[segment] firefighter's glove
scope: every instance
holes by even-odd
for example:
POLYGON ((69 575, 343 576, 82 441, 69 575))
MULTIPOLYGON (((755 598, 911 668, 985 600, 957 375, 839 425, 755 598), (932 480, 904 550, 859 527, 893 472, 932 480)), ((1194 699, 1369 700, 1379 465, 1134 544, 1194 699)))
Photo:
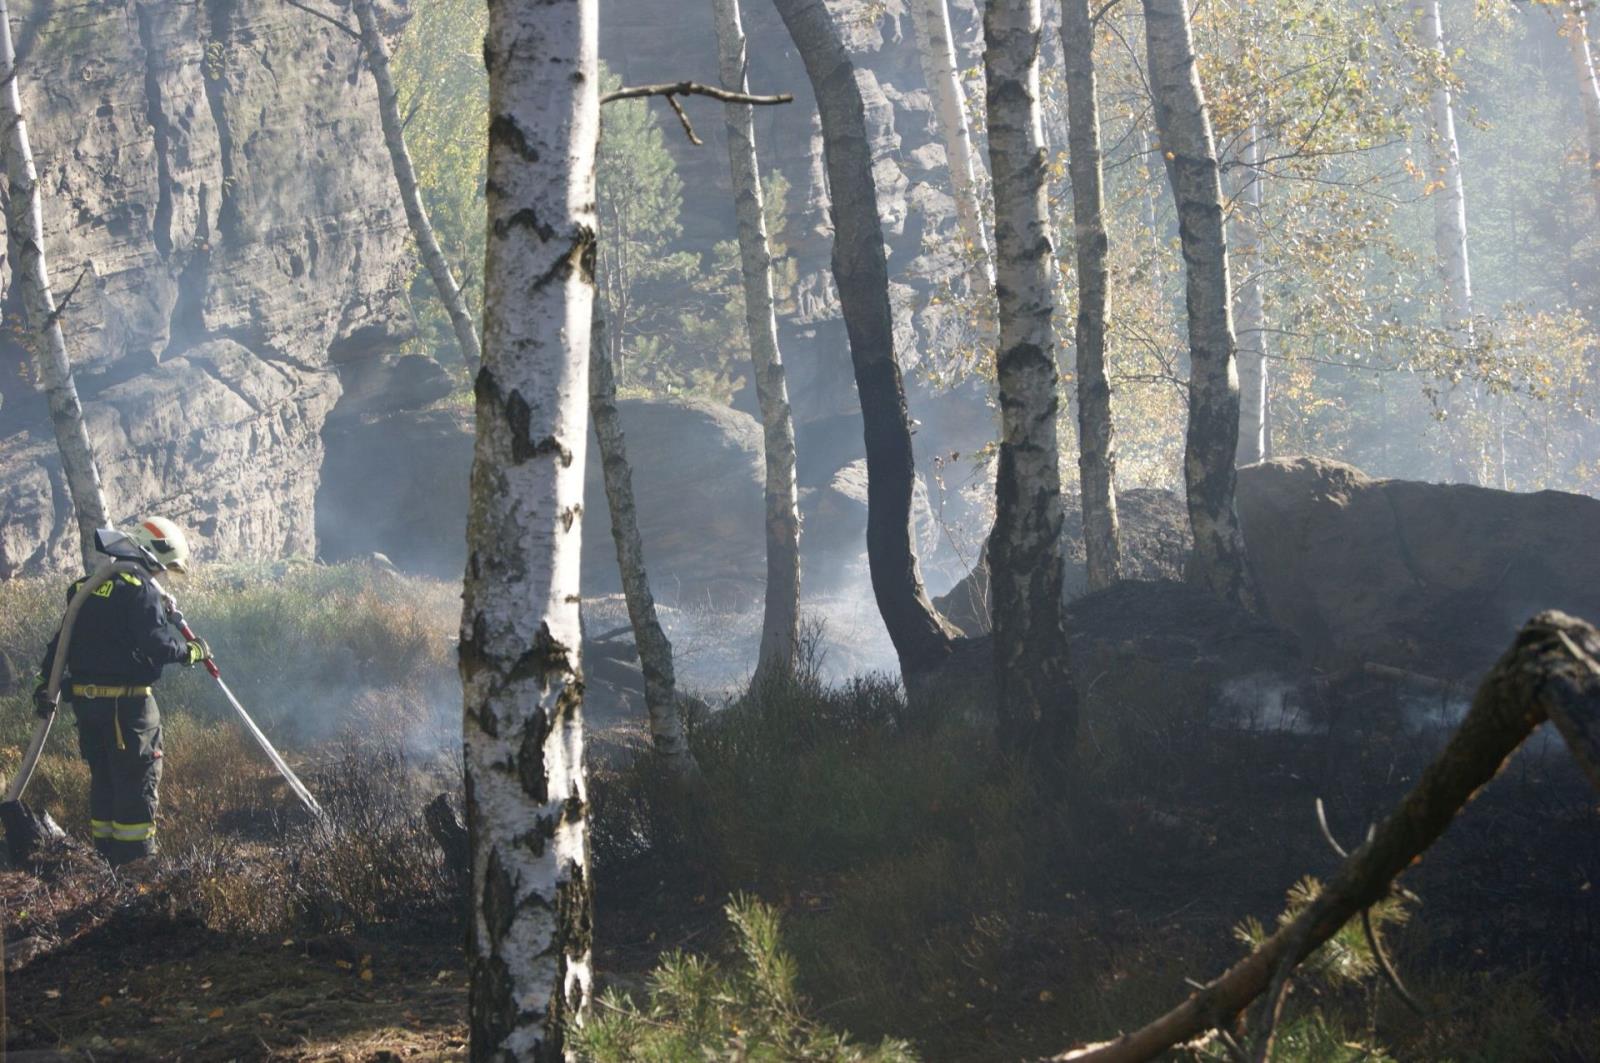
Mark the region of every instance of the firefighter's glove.
POLYGON ((35 714, 41 719, 48 719, 56 710, 56 702, 49 696, 47 683, 40 683, 33 692, 32 699, 35 714))
POLYGON ((187 641, 188 656, 185 662, 185 666, 192 666, 210 658, 211 652, 208 645, 203 638, 196 637, 187 641))

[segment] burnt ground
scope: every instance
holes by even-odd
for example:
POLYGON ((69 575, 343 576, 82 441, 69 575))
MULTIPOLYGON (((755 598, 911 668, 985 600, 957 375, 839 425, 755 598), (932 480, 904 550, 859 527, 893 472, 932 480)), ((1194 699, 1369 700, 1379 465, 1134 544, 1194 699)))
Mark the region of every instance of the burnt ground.
MULTIPOLYGON (((1378 684, 1339 692, 1339 700, 1364 705, 1364 725, 1343 717, 1313 734, 1137 734, 1065 799, 1070 809, 1041 812, 1015 901, 943 916, 923 929, 930 940, 949 935, 957 958, 949 972, 909 972, 892 1012, 804 974, 837 934, 835 901, 862 868, 828 869, 779 881, 731 880, 680 852, 598 853, 597 968, 607 983, 637 991, 661 953, 674 948, 727 956, 724 901, 735 888, 754 892, 782 908, 816 1015, 863 1038, 909 1036, 929 1060, 1015 1060, 1111 1034, 1180 1000, 1185 978, 1208 979, 1242 954, 1232 930, 1247 915, 1271 924, 1289 886, 1305 874, 1328 875, 1337 864, 1315 827, 1312 800, 1325 798, 1333 832, 1350 843, 1403 794, 1440 740, 1440 734, 1374 732, 1392 692, 1378 684)), ((180 871, 150 883, 119 881, 79 850, 57 850, 29 871, 0 870, 0 903, 5 909, 7 1048, 84 1059, 432 1060, 466 1058, 466 1000, 459 923, 444 900, 386 924, 314 934, 226 934, 207 928, 181 900, 196 887, 180 871)), ((1600 806, 1557 742, 1542 740, 1518 755, 1403 882, 1422 898, 1412 921, 1389 936, 1397 964, 1430 1014, 1413 1018, 1383 989, 1346 992, 1307 985, 1296 999, 1368 1017, 1396 1059, 1585 1060, 1600 1040, 1600 806)))
POLYGON ((396 928, 271 939, 219 933, 176 911, 163 885, 120 881, 87 861, 55 854, 37 872, 0 871, 0 900, 8 913, 6 991, 9 1058, 33 1058, 218 1060, 247 1059, 347 1060, 451 1059, 464 1057, 466 984, 461 963, 459 926, 445 914, 396 928))

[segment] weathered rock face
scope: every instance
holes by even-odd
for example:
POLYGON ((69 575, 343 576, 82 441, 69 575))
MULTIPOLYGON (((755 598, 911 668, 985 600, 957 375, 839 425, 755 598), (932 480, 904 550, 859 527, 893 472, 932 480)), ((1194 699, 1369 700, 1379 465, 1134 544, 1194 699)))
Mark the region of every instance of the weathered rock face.
MULTIPOLYGON (((735 607, 760 598, 765 576, 762 434, 759 423, 748 415, 705 400, 622 400, 618 405, 633 473, 633 486, 647 570, 654 593, 666 603, 735 607)), ((621 588, 598 454, 591 434, 587 461, 584 509, 582 579, 584 594, 602 594, 621 588)))
MULTIPOLYGON (((408 266, 404 227, 378 125, 373 84, 358 61, 357 45, 331 26, 277 0, 152 0, 67 6, 38 0, 13 6, 23 58, 23 98, 43 188, 48 254, 59 294, 82 279, 62 318, 90 431, 115 518, 159 509, 195 529, 202 557, 314 552, 313 502, 322 455, 320 432, 341 391, 337 367, 388 350, 409 327, 401 294, 408 266)), ((0 544, 0 574, 73 564, 73 531, 42 400, 13 386, 0 407, 0 496, 8 520, 0 544)), ((13 363, 26 355, 14 347, 3 353, 13 363)))
MULTIPOLYGON (((1127 581, 1181 581, 1192 541, 1183 500, 1171 492, 1157 489, 1133 489, 1117 493, 1121 543, 1121 577, 1127 581)), ((970 636, 989 632, 987 567, 981 563, 973 573, 934 602, 944 616, 970 636)), ((1063 597, 1069 601, 1082 597, 1087 588, 1086 554, 1083 538, 1081 502, 1075 495, 1064 499, 1062 544, 1064 558, 1063 597)))
MULTIPOLYGON (((908 374, 931 349, 950 349, 963 328, 959 314, 930 297, 966 286, 953 198, 905 0, 827 0, 858 70, 873 154, 880 212, 888 251, 897 348, 908 374)), ((814 99, 802 62, 773 6, 753 3, 744 10, 753 91, 794 93, 792 106, 756 108, 756 136, 764 173, 781 173, 790 183, 783 236, 798 269, 793 311, 779 317, 796 417, 804 422, 855 408, 853 372, 830 267, 832 230, 814 99)), ((602 7, 601 55, 610 67, 629 83, 675 81, 691 75, 706 81, 718 67, 709 5, 623 0, 602 7)), ((706 248, 734 233, 733 210, 721 114, 712 105, 690 106, 705 147, 690 147, 670 129, 667 141, 685 180, 685 233, 706 248)), ((976 0, 952 0, 950 6, 960 63, 975 66, 981 53, 981 25, 976 0)))
POLYGON ((469 478, 474 446, 473 412, 462 408, 445 408, 349 417, 341 411, 323 431, 326 454, 315 502, 318 553, 324 560, 341 561, 381 553, 404 571, 427 573, 441 579, 459 580, 464 569, 469 478))
POLYGON ((1555 608, 1586 618, 1600 617, 1600 499, 1552 491, 1518 494, 1470 486, 1372 479, 1349 466, 1317 458, 1279 459, 1240 469, 1238 501, 1252 568, 1269 616, 1301 637, 1313 661, 1329 669, 1355 668, 1372 661, 1446 679, 1474 682, 1501 653, 1518 627, 1537 611, 1555 608))

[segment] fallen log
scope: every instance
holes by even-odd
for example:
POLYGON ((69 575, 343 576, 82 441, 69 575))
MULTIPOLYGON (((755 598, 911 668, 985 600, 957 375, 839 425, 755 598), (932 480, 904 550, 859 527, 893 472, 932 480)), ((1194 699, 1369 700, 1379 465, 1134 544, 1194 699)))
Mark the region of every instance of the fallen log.
MULTIPOLYGON (((1545 612, 1528 622, 1478 688, 1471 708, 1451 740, 1396 809, 1345 862, 1317 898, 1294 919, 1233 967, 1148 1025, 1107 1042, 1075 1048, 1051 1058, 1082 1063, 1140 1063, 1211 1030, 1224 1030, 1269 987, 1277 998, 1291 970, 1353 918, 1389 894, 1394 879, 1418 859, 1541 722, 1553 721, 1590 781, 1600 790, 1600 630, 1559 612, 1545 612)), ((1262 1048, 1270 1045, 1270 1018, 1262 1048)), ((1278 1000, 1272 1000, 1268 1015, 1276 1013, 1278 1000)))

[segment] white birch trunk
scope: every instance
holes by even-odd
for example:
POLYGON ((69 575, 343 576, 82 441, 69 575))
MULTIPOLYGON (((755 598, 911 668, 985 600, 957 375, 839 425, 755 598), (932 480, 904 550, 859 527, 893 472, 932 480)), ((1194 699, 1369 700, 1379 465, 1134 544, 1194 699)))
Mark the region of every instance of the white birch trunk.
POLYGON ((582 1015, 590 996, 592 911, 580 675, 579 568, 595 235, 595 161, 598 132, 597 6, 595 0, 495 1, 490 4, 485 56, 490 83, 484 359, 477 380, 477 439, 472 474, 460 657, 463 685, 466 800, 472 850, 469 937, 471 1055, 475 1059, 562 1060, 564 1025, 582 1015))
POLYGON ((1234 183, 1233 258, 1238 264, 1234 296, 1240 388, 1240 432, 1236 459, 1240 465, 1257 463, 1269 457, 1268 430, 1268 346, 1261 261, 1262 176, 1259 169, 1261 154, 1258 126, 1251 123, 1234 183))
POLYGON ((362 45, 377 86, 380 120, 408 224, 422 261, 451 320, 462 358, 470 370, 477 370, 481 357, 481 346, 472 314, 440 247, 424 205, 407 145, 398 105, 398 93, 390 73, 388 48, 377 23, 371 0, 355 0, 353 7, 359 25, 362 45))
POLYGON ((643 674, 645 699, 654 753, 674 776, 687 779, 698 775, 698 766, 688 748, 678 704, 672 646, 660 623, 647 576, 624 434, 617 407, 616 384, 597 300, 592 324, 589 403, 597 442, 621 582, 643 674))
POLYGON ((1055 309, 1055 262, 1045 180, 1047 164, 1039 104, 1038 56, 1042 31, 1040 0, 988 0, 984 14, 989 156, 994 190, 1000 337, 996 360, 1001 432, 996 490, 996 519, 989 546, 995 664, 1002 740, 1011 747, 1066 753, 1075 727, 1076 706, 1068 671, 1061 601, 1062 563, 1060 540, 1062 513, 1056 420, 1059 408, 1053 317, 1055 309))
POLYGON ((1600 214, 1600 79, 1597 75, 1589 39, 1586 6, 1586 0, 1569 0, 1564 30, 1579 90, 1584 118, 1590 187, 1600 214))
POLYGON ((1106 311, 1108 292, 1108 238, 1104 218, 1103 168, 1093 47, 1094 31, 1087 0, 1062 0, 1061 36, 1068 101, 1069 170, 1074 202, 1075 255, 1078 273, 1079 302, 1075 333, 1079 438, 1079 466, 1088 588, 1096 591, 1110 586, 1118 579, 1120 547, 1115 487, 1115 449, 1110 388, 1106 365, 1106 311))
MULTIPOLYGON (((1430 93, 1428 139, 1435 247, 1444 299, 1440 320, 1448 343, 1459 352, 1469 351, 1474 345, 1473 303, 1467 237, 1467 217, 1458 141, 1455 130, 1452 93, 1446 79, 1447 64, 1439 0, 1426 0, 1420 11, 1422 44, 1435 54, 1438 82, 1430 93)), ((1464 387, 1450 386, 1444 394, 1445 432, 1451 476, 1460 482, 1485 483, 1484 466, 1487 459, 1482 447, 1472 440, 1466 417, 1478 406, 1478 386, 1470 383, 1464 387)))
MULTIPOLYGON (((731 103, 725 105, 729 158, 738 229, 746 323, 763 426, 765 465, 766 588, 762 635, 755 680, 792 673, 798 652, 799 600, 801 582, 795 436, 777 330, 771 269, 771 254, 765 222, 752 105, 731 103)), ((746 37, 742 28, 738 0, 712 0, 722 88, 738 92, 748 92, 746 37)))
POLYGON ((1187 506, 1195 544, 1187 578, 1227 600, 1250 609, 1256 604, 1246 568, 1245 545, 1235 506, 1240 401, 1218 162, 1207 108, 1196 66, 1185 0, 1144 0, 1150 84, 1167 172, 1177 206, 1185 266, 1187 315, 1191 358, 1188 424, 1184 464, 1187 506))
POLYGON ((945 150, 959 226, 973 262, 971 277, 976 292, 986 297, 993 289, 993 267, 979 202, 972 140, 967 119, 964 89, 955 52, 946 0, 912 0, 911 13, 921 66, 930 94, 936 123, 945 150))
POLYGON ((1432 195, 1435 225, 1435 243, 1445 295, 1443 326, 1463 350, 1473 344, 1473 306, 1467 236, 1467 219, 1459 147, 1456 135, 1451 88, 1442 78, 1446 63, 1439 0, 1426 0, 1421 10, 1422 42, 1435 53, 1441 78, 1430 94, 1430 128, 1429 145, 1432 168, 1430 183, 1442 185, 1432 195))
POLYGON ((51 287, 45 253, 42 199, 21 104, 14 48, 6 0, 0 0, 0 119, 5 125, 4 156, 9 192, 8 238, 15 253, 13 282, 20 288, 40 383, 45 390, 63 470, 80 534, 80 547, 86 570, 94 567, 93 531, 108 524, 108 507, 90 443, 51 287))

